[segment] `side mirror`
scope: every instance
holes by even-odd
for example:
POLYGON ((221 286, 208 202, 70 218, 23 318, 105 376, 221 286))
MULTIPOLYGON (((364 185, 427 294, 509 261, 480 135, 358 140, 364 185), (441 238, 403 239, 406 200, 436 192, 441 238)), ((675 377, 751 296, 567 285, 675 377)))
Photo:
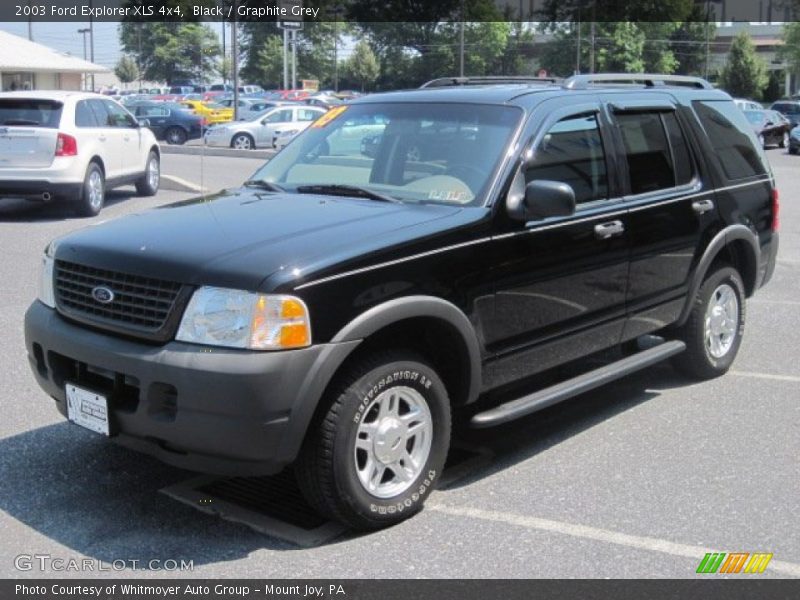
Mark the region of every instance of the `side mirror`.
POLYGON ((575 193, 570 185, 562 182, 546 180, 535 180, 525 185, 524 194, 509 194, 506 204, 509 215, 516 220, 524 221, 544 219, 549 217, 566 216, 574 214, 576 208, 575 193))
POLYGON ((139 118, 137 121, 138 126, 141 127, 149 127, 150 123, 149 119, 145 118, 139 118))
POLYGON ((775 124, 771 121, 767 121, 765 124, 766 127, 770 127, 774 125, 775 124))

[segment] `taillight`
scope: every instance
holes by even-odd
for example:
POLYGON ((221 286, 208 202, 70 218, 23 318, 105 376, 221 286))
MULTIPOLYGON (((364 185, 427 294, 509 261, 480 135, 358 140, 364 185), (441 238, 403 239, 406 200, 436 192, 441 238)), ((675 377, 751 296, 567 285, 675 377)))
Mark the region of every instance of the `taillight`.
POLYGON ((779 214, 780 212, 779 193, 777 189, 772 189, 772 223, 771 230, 774 232, 778 232, 780 224, 779 214))
POLYGON ((56 157, 63 156, 76 156, 78 153, 77 142, 74 137, 63 133, 58 133, 55 154, 56 157))

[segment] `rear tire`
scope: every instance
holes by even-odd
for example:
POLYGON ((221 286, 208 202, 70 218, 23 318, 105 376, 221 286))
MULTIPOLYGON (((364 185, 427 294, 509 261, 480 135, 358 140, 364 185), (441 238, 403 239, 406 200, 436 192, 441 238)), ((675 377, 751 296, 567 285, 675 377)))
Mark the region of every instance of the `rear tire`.
POLYGON ((672 359, 674 367, 685 375, 700 380, 715 378, 727 372, 735 359, 743 337, 745 322, 745 296, 744 285, 738 271, 725 264, 721 264, 705 280, 699 290, 687 321, 677 332, 677 338, 685 342, 688 349, 672 359))
POLYGON ((104 206, 105 200, 105 179, 103 171, 99 165, 95 162, 91 162, 87 168, 80 196, 75 211, 79 216, 88 217, 92 217, 98 215, 104 206))
POLYGON ((148 156, 144 174, 135 184, 138 196, 153 196, 158 192, 160 181, 160 162, 158 154, 152 150, 148 156))
POLYGON ((357 363, 328 394, 329 407, 312 423, 296 466, 297 479, 305 498, 319 512, 358 530, 371 530, 393 525, 417 513, 441 477, 449 446, 451 426, 450 404, 445 386, 435 371, 417 356, 404 352, 392 352, 378 355, 357 363))
POLYGON ((164 137, 166 142, 171 145, 183 145, 187 140, 187 134, 185 130, 180 127, 170 127, 165 133, 164 137))

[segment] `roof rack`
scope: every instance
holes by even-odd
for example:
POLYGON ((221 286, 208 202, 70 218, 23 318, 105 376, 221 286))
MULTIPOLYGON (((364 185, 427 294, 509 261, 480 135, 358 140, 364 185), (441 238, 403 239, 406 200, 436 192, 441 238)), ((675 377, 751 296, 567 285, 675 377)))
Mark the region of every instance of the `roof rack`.
POLYGON ((420 87, 425 88, 464 86, 491 85, 526 84, 528 83, 553 84, 562 82, 561 78, 551 77, 515 76, 478 76, 476 77, 447 77, 435 79, 427 82, 420 87))
POLYGON ((585 89, 597 85, 603 86, 626 85, 640 85, 646 87, 677 86, 682 87, 690 87, 700 89, 713 89, 712 85, 703 78, 688 76, 652 74, 625 74, 603 73, 597 74, 574 75, 563 82, 563 87, 567 89, 585 89))

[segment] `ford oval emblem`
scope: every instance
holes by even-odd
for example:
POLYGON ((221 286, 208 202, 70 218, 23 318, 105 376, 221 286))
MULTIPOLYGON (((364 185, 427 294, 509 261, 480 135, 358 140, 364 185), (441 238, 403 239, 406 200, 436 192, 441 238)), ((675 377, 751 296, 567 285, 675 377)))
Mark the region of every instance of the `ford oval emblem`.
POLYGON ((102 304, 109 304, 114 300, 115 296, 114 292, 110 289, 106 287, 101 286, 97 286, 92 289, 91 294, 94 300, 102 304))

